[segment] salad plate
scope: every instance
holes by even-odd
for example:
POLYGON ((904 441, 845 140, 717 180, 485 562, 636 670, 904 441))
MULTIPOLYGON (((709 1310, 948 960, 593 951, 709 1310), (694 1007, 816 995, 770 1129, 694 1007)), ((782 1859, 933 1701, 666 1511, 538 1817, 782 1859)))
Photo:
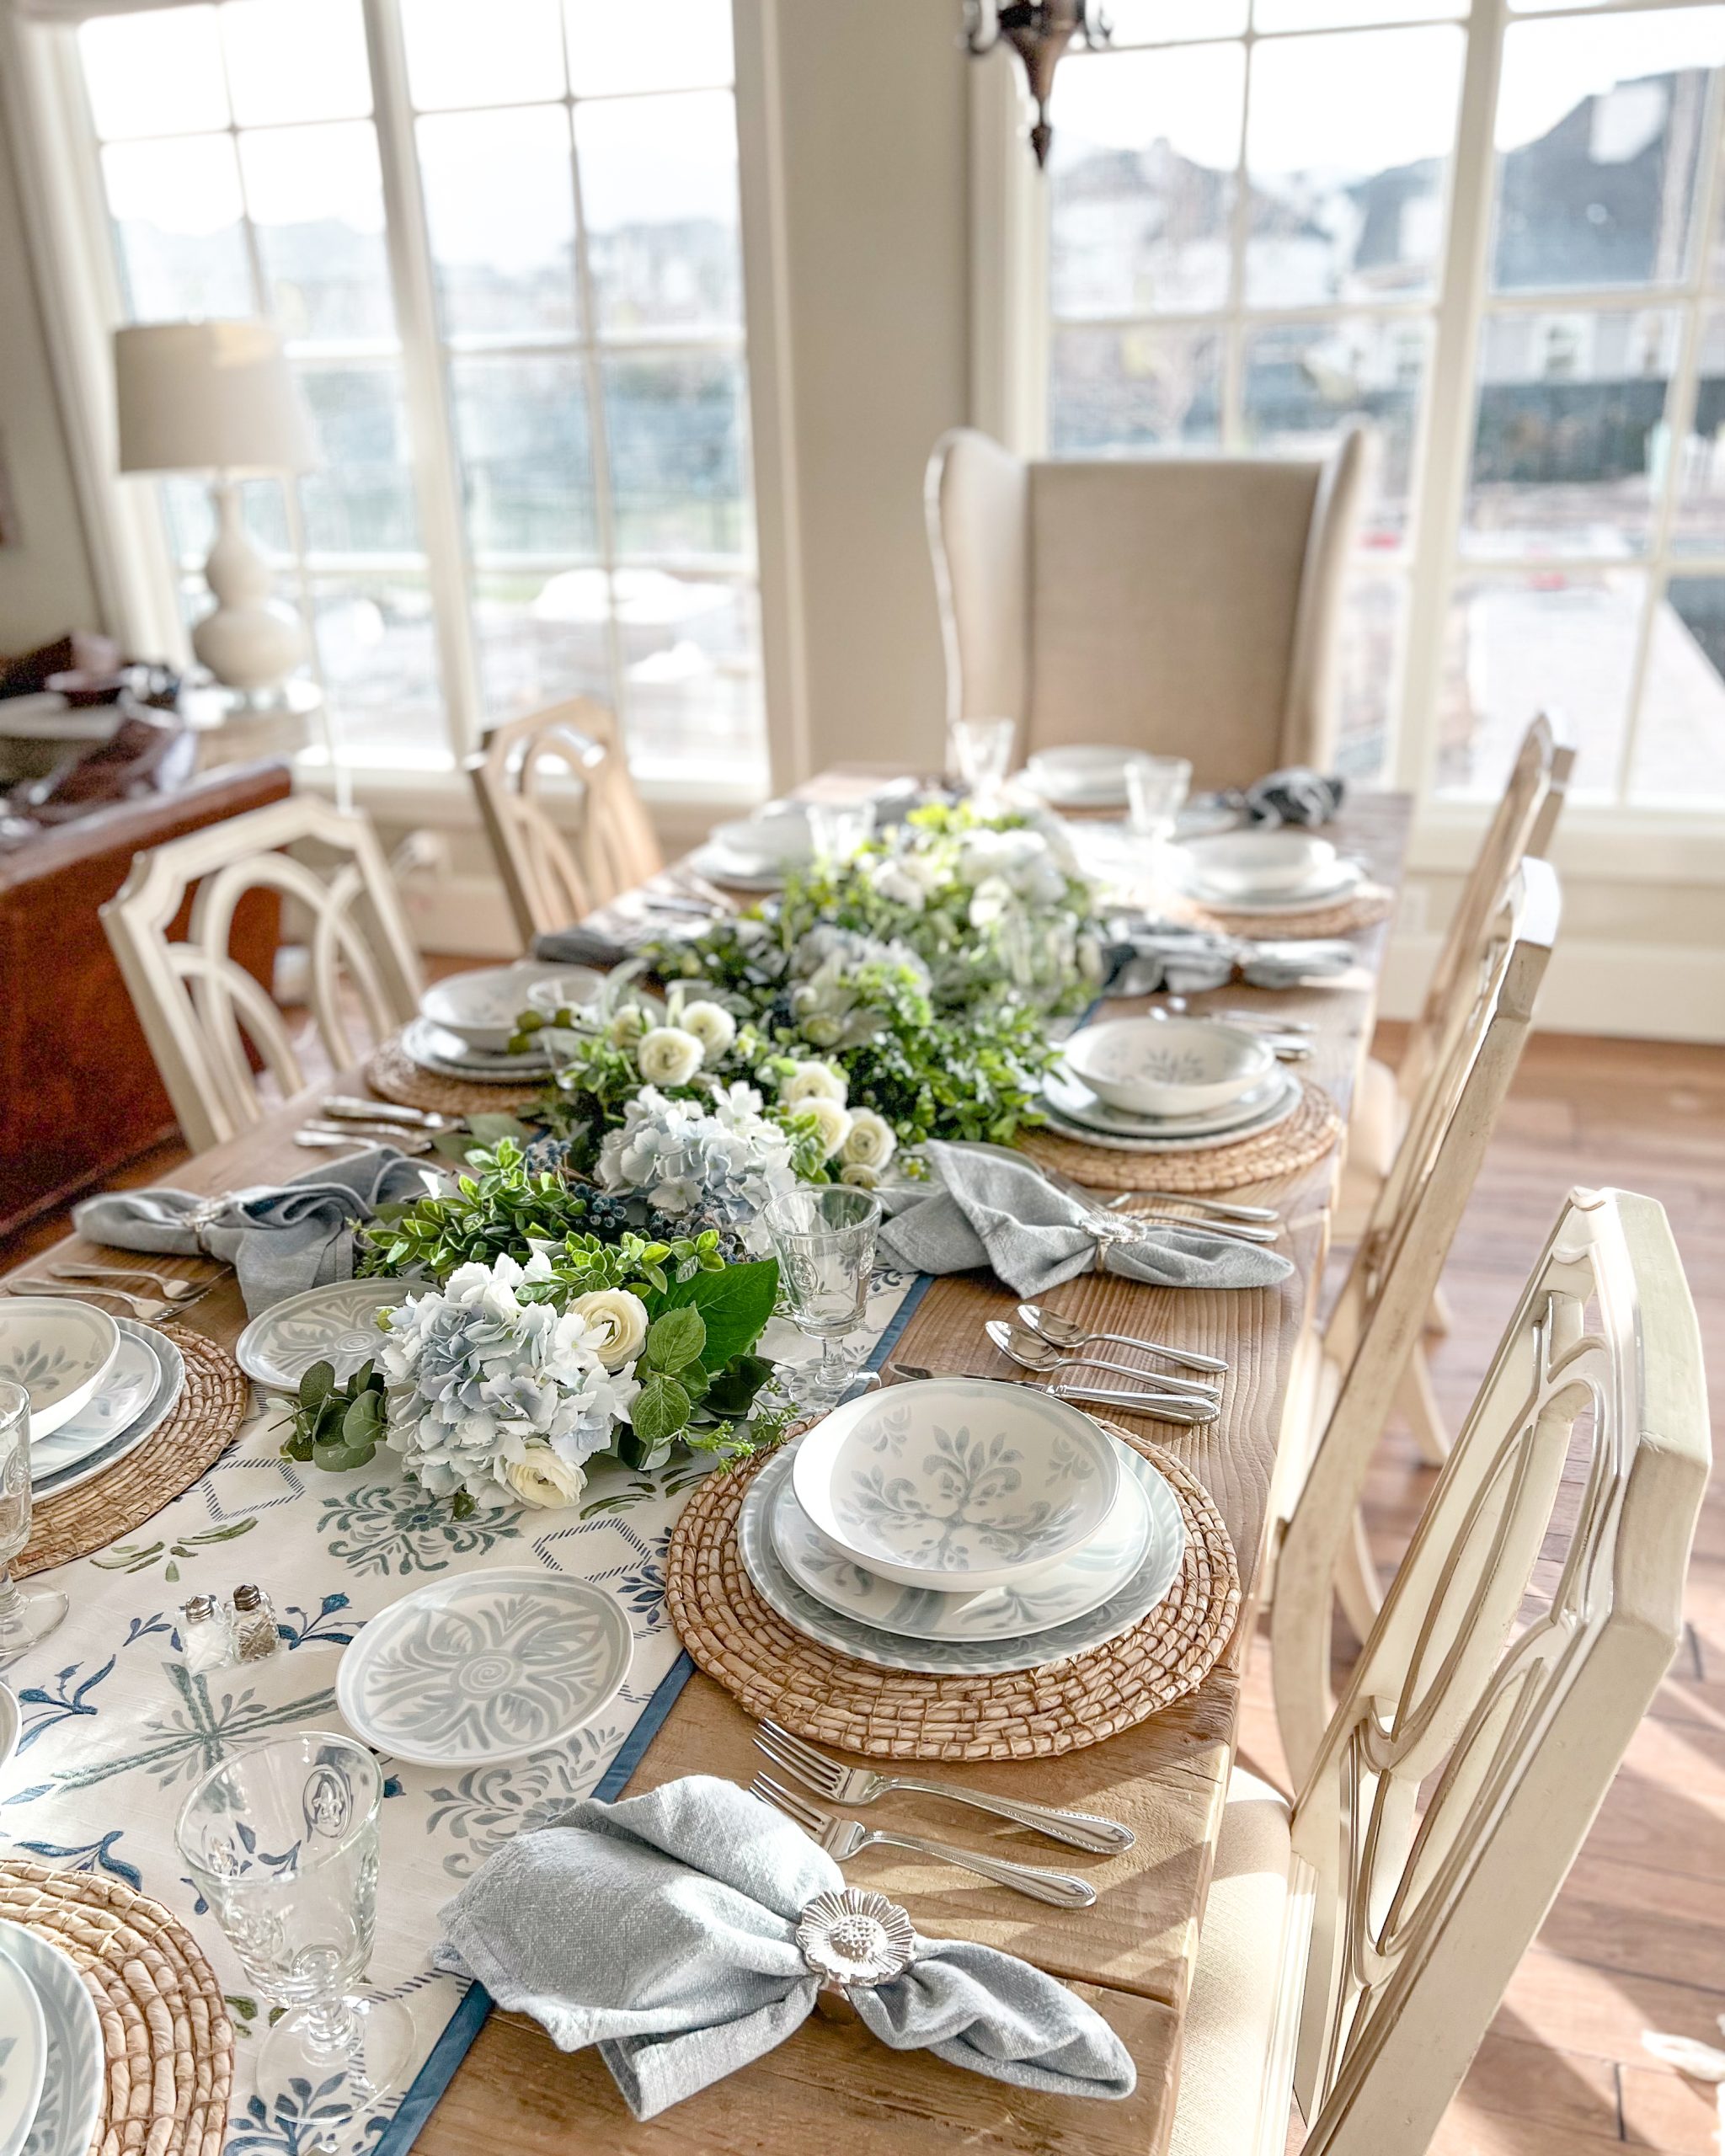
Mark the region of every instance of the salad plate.
POLYGON ((420 1764, 467 1769, 517 1760, 560 1744, 614 1699, 627 1677, 633 1646, 629 1623, 619 1604, 600 1588, 573 1576, 520 1566, 495 1568, 434 1582, 408 1594, 370 1620, 343 1654, 337 1674, 337 1700, 343 1716, 358 1736, 393 1758, 420 1764))
POLYGON ((1137 1482, 1152 1518, 1150 1540, 1138 1568, 1118 1591, 1081 1615, 1030 1636, 991 1641, 921 1640, 889 1631, 840 1613, 798 1585, 772 1547, 770 1511, 778 1489, 792 1471, 799 1441, 780 1449, 755 1476, 739 1508, 738 1549, 749 1577, 767 1604, 793 1629, 849 1658, 880 1668, 929 1673, 988 1675, 1041 1667, 1101 1646, 1137 1624, 1162 1599, 1178 1577, 1185 1551, 1185 1524, 1173 1491, 1147 1460, 1124 1446, 1123 1471, 1137 1482))
POLYGON ((1258 1106, 1249 1118, 1209 1129, 1201 1134, 1144 1134, 1141 1123, 1135 1129, 1090 1118, 1088 1110, 1082 1119, 1056 1107, 1044 1089, 1042 1107, 1049 1128, 1086 1144, 1107 1150, 1150 1153, 1195 1151, 1242 1141, 1279 1126, 1295 1113, 1305 1094, 1300 1079, 1285 1070, 1278 1077, 1281 1091, 1258 1106))
POLYGON ((29 1295, 0 1300, 0 1377, 18 1383, 29 1394, 31 1439, 49 1435, 88 1403, 117 1358, 120 1337, 115 1318, 93 1305, 69 1297, 29 1295))
POLYGON ((908 1588, 874 1574, 820 1533, 798 1504, 792 1481, 781 1483, 769 1517, 774 1551, 797 1584, 836 1611, 883 1630, 918 1639, 980 1641, 1022 1638, 1082 1614, 1117 1591, 1140 1565, 1152 1529, 1151 1514, 1135 1476, 1125 1474, 1114 1509, 1093 1540, 1052 1568, 1017 1586, 968 1593, 908 1588))
POLYGON ((22 1975, 36 1996, 43 2018, 45 2048, 43 2085, 30 2131, 23 2143, 19 2156, 83 2156, 91 2148, 102 2113, 106 2088, 106 2062, 96 2007, 77 1967, 62 1950, 27 1926, 0 1919, 0 1962, 10 1962, 22 1975))
POLYGON ((339 1382, 378 1353, 382 1337, 375 1322, 379 1312, 400 1306, 414 1285, 398 1278, 373 1278, 330 1283, 308 1289, 273 1305, 245 1326, 234 1351, 241 1369, 263 1386, 281 1392, 295 1393, 306 1370, 319 1360, 332 1363, 339 1382))
POLYGON ((0 1952, 0 2156, 19 2156, 30 2134, 43 2093, 47 2063, 46 2031, 43 2009, 34 1988, 18 1965, 0 1952))
POLYGON ((33 1495, 43 1498, 73 1487, 118 1461, 150 1435, 177 1404, 184 1385, 184 1358, 174 1342, 159 1331, 130 1318, 116 1318, 121 1341, 113 1371, 85 1408, 41 1442, 31 1439, 30 1462, 33 1495))
POLYGON ((441 1031, 452 1035, 466 1052, 493 1056, 506 1054, 521 1013, 535 1007, 577 1006, 593 1001, 603 986, 604 976, 589 967, 527 961, 452 975, 429 988, 420 1001, 420 1015, 441 1031))
POLYGON ((1041 1085, 1044 1104, 1064 1119, 1110 1135, 1159 1140, 1213 1137, 1255 1123, 1261 1116, 1278 1107, 1288 1098, 1290 1086, 1297 1097, 1299 1081, 1290 1070, 1277 1065, 1263 1083, 1231 1102, 1199 1113, 1176 1117, 1147 1116, 1109 1106, 1063 1064, 1045 1075, 1041 1085))

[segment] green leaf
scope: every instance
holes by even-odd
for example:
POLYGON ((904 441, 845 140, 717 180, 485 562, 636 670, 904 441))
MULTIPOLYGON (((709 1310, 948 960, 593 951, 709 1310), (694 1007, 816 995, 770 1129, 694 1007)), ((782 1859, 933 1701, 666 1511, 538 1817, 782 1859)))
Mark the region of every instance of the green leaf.
POLYGON ((648 1378, 633 1403, 630 1417, 635 1436, 650 1449, 672 1438, 686 1426, 692 1406, 686 1390, 673 1378, 656 1373, 648 1378))
POLYGON ((667 1372, 675 1371, 702 1358, 707 1342, 707 1326, 700 1310, 686 1305, 670 1308, 654 1319, 647 1332, 640 1359, 646 1369, 667 1372))
POLYGON ((378 1394, 366 1391, 356 1397, 347 1408, 342 1419, 341 1432, 343 1442, 351 1446, 374 1444, 382 1422, 382 1405, 378 1394))
POLYGON ((376 1453, 375 1443, 356 1444, 344 1441, 314 1446, 312 1455, 313 1465, 323 1470, 337 1473, 368 1465, 376 1453))
POLYGON ((729 1417, 745 1416, 757 1393, 772 1375, 775 1365, 767 1359, 750 1353, 737 1357, 712 1380, 706 1396, 705 1405, 718 1414, 729 1417))
POLYGON ((769 1258, 702 1273, 688 1282, 679 1282, 670 1289, 665 1298, 666 1310, 686 1305, 699 1310, 707 1329, 701 1357, 708 1369, 724 1370, 740 1355, 751 1352, 772 1312, 779 1288, 777 1261, 769 1258))
POLYGON ((480 1113, 467 1118, 467 1125, 475 1143, 493 1149, 506 1139, 525 1148, 537 1134, 536 1129, 513 1115, 501 1113, 480 1113))
POLYGON ((334 1389, 336 1380, 334 1365, 328 1361, 318 1361, 303 1372, 297 1395, 301 1406, 306 1409, 316 1409, 334 1389))

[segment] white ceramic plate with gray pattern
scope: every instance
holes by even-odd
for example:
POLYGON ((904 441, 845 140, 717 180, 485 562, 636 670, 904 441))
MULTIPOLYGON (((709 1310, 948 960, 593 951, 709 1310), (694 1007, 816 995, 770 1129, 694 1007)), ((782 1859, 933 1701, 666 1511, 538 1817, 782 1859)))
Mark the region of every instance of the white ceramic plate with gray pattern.
POLYGON ((512 1054, 473 1049, 455 1034, 421 1016, 409 1022, 401 1035, 401 1046, 412 1062, 436 1074, 463 1081, 509 1084, 530 1082, 549 1073, 553 1066, 549 1054, 542 1051, 512 1054))
POLYGON ((24 1977, 40 2003, 45 2030, 46 2062, 41 2095, 19 2156, 84 2156, 93 2140, 101 2112, 105 2082, 105 2062, 97 2010, 75 1965, 63 1951, 25 1926, 0 1921, 0 1959, 8 1960, 24 1977))
POLYGON ((821 1534, 798 1504, 792 1480, 780 1481, 769 1517, 774 1552, 798 1585, 837 1612, 889 1632, 920 1639, 970 1641, 1019 1639, 1081 1615, 1120 1588, 1141 1564, 1153 1529, 1149 1505, 1135 1476, 1124 1472, 1114 1507, 1090 1543, 1023 1585, 968 1593, 912 1588, 883 1578, 821 1534))
POLYGON ((32 1294, 0 1302, 0 1377, 17 1382, 29 1393, 32 1436, 46 1436, 78 1412, 104 1380, 118 1354, 119 1336, 115 1320, 104 1310, 71 1298, 32 1294))
POLYGON ((753 1478, 739 1511, 738 1546, 745 1570, 765 1601, 793 1628, 845 1657, 878 1667, 929 1673, 985 1675, 1039 1668, 1098 1646, 1131 1628, 1162 1599, 1178 1576, 1185 1550, 1185 1523, 1172 1489, 1142 1456, 1125 1447, 1124 1470, 1136 1481, 1152 1513, 1152 1532, 1140 1566, 1117 1592, 1082 1615, 1027 1637, 990 1641, 925 1641, 899 1635, 841 1614, 806 1592, 792 1578, 772 1547, 769 1512, 781 1483, 790 1474, 795 1447, 789 1445, 772 1458, 753 1478))
POLYGON ((234 1353, 241 1368, 260 1385, 280 1392, 296 1393, 302 1374, 318 1361, 334 1364, 339 1380, 350 1375, 378 1352, 383 1338, 375 1322, 379 1311, 400 1306, 413 1287, 398 1278, 372 1278, 336 1283, 309 1289, 276 1304, 250 1322, 240 1336, 234 1353))
MULTIPOLYGON (((45 1438, 32 1437, 30 1453, 31 1487, 39 1496, 66 1486, 65 1476, 99 1454, 106 1455, 116 1439, 131 1433, 154 1402, 163 1386, 164 1364, 171 1363, 176 1381, 167 1406, 177 1396, 184 1362, 174 1344, 136 1320, 117 1318, 120 1342, 115 1363, 86 1406, 45 1438)), ((147 1434, 153 1421, 137 1434, 147 1434)))
POLYGON ((0 2156, 18 2156, 31 2131, 44 2088, 46 2063, 45 2022, 43 2009, 30 1983, 17 1966, 0 1956, 0 2156))
POLYGON ((337 1677, 337 1701, 348 1723, 366 1742, 396 1758, 419 1764, 465 1769, 520 1759, 559 1745, 611 1700, 626 1679, 633 1646, 628 1620, 619 1604, 601 1588, 580 1578, 528 1567, 505 1567, 434 1582, 401 1598, 371 1619, 343 1653, 337 1677))
POLYGON ((20 1713, 15 1695, 3 1682, 0 1682, 0 1769, 3 1769, 15 1752, 20 1733, 20 1713))

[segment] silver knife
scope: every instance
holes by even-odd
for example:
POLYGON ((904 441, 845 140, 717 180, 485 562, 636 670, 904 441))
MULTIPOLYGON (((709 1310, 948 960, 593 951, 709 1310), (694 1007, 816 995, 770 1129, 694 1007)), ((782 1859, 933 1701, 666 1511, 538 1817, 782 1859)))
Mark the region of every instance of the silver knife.
POLYGON ((373 1123, 399 1123, 415 1129, 441 1130, 457 1127, 461 1119, 393 1102, 368 1100, 355 1097, 335 1096, 325 1099, 321 1105, 323 1116, 373 1123))
MULTIPOLYGON (((1220 1413, 1220 1402, 1206 1405, 1192 1398, 1050 1381, 1049 1385, 1028 1388, 1043 1390, 1057 1398, 1120 1407, 1163 1421, 1194 1426, 1215 1421, 1220 1413)), ((889 1367, 891 1376, 915 1382, 957 1378, 1010 1383, 999 1373, 973 1373, 950 1368, 933 1369, 896 1361, 889 1367)))

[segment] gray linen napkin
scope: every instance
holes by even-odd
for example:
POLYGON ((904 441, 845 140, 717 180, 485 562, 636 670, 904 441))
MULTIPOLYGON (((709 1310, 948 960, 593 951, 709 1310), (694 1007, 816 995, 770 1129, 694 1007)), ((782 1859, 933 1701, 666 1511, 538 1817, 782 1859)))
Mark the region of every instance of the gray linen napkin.
POLYGON ((554 963, 583 965, 606 971, 625 963, 633 954, 628 945, 599 930, 577 925, 557 931, 542 932, 534 937, 531 947, 532 956, 540 961, 554 963))
POLYGON ((1356 964, 1359 953, 1341 939, 1295 939, 1255 941, 1162 921, 1130 917, 1114 921, 1103 955, 1103 994, 1116 997, 1146 995, 1164 990, 1178 994, 1199 993, 1226 985, 1237 974, 1250 985, 1274 990, 1338 977, 1356 964))
MULTIPOLYGON (((791 2035, 813 2009, 819 1984, 794 1940, 798 1918, 814 1897, 844 1886, 840 1868, 800 1830, 733 1783, 693 1775, 611 1805, 590 1798, 505 1844, 443 1912, 439 1963, 476 1977, 502 2008, 531 2014, 563 2051, 595 2042, 636 2119, 647 2119, 765 2054, 791 2035)), ((895 2049, 927 2048, 945 2061, 1021 2086, 1064 2095, 1122 2099, 1134 2089, 1136 2072, 1122 2041, 1094 2010, 1040 1970, 983 1945, 918 1939, 910 1967, 879 1988, 852 1988, 847 1995, 872 2033, 895 2049)))
POLYGON ((1289 1259, 1263 1247, 1191 1227, 1148 1228, 1092 1208, 1054 1187, 1031 1163, 1007 1148, 932 1141, 921 1148, 942 1187, 897 1212, 879 1229, 879 1245, 889 1261, 920 1272, 944 1273, 988 1265, 1014 1293, 1033 1298, 1102 1262, 1107 1270, 1156 1284, 1216 1289, 1256 1288, 1278 1283, 1294 1270, 1289 1259))
POLYGON ((353 1277, 353 1223, 369 1218, 380 1205, 418 1198, 427 1189, 425 1174, 417 1162, 387 1144, 310 1170, 286 1185, 250 1187, 209 1198, 172 1187, 109 1192, 83 1201, 73 1209, 73 1226, 88 1240, 136 1251, 183 1255, 207 1254, 234 1266, 248 1312, 254 1316, 295 1293, 353 1277))

